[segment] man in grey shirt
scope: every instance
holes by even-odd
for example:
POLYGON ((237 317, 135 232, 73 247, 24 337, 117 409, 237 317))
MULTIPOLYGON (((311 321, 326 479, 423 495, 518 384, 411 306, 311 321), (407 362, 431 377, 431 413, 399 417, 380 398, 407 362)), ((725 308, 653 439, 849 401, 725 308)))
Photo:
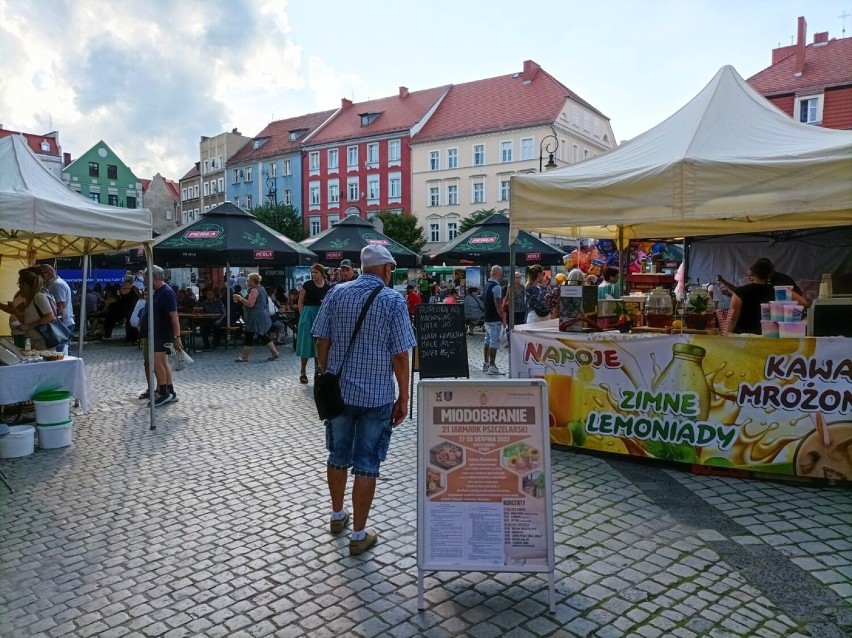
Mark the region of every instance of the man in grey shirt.
POLYGON ((56 305, 57 315, 65 326, 72 332, 75 330, 75 319, 72 306, 72 294, 69 285, 60 277, 56 273, 53 267, 46 264, 41 264, 41 270, 43 279, 46 286, 55 299, 56 305))

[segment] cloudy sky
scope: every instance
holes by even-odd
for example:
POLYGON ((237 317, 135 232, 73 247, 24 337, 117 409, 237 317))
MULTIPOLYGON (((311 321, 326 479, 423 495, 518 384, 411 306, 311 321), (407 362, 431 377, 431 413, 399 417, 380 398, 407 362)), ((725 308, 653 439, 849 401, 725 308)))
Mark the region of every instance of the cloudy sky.
MULTIPOLYGON (((665 119, 698 92, 723 64, 731 64, 746 78, 769 65, 773 48, 791 43, 800 14, 808 20, 808 42, 819 30, 841 38, 842 13, 852 14, 852 0, 567 0, 527 2, 513 0, 0 0, 0 123, 7 129, 38 133, 58 129, 63 150, 77 157, 103 138, 141 179, 157 172, 177 180, 198 159, 199 137, 237 128, 245 135, 255 135, 271 120, 337 107, 342 96, 358 101, 395 94, 401 84, 415 90, 518 72, 527 58, 533 60, 609 117, 618 141, 631 138, 665 119)), ((852 19, 846 18, 847 36, 852 36, 852 19)))

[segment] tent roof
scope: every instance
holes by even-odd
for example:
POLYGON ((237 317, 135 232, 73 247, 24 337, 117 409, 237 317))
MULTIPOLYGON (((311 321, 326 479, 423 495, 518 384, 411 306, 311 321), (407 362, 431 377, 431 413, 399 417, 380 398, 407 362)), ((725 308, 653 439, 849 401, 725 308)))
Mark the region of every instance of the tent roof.
POLYGON ((262 223, 253 215, 229 202, 225 202, 211 209, 198 220, 157 238, 153 248, 155 259, 172 266, 187 265, 222 265, 226 263, 237 264, 291 265, 308 264, 315 260, 316 256, 312 251, 262 223))
POLYGON ((377 230, 372 224, 356 215, 348 215, 327 230, 303 240, 301 244, 315 252, 320 260, 328 264, 348 258, 356 265, 360 265, 360 250, 368 244, 378 244, 388 249, 396 261, 398 267, 406 268, 420 266, 421 256, 377 230))
POLYGON ((643 238, 712 235, 843 225, 852 221, 852 132, 820 128, 793 121, 749 87, 731 66, 724 66, 700 93, 667 120, 614 150, 591 160, 544 174, 512 176, 510 211, 513 227, 556 234, 597 237, 617 237, 619 226, 623 227, 625 238, 643 238))
POLYGON ((152 240, 152 218, 148 209, 126 209, 99 204, 71 190, 48 170, 35 155, 21 136, 15 135, 0 140, 0 255, 29 260, 117 251, 152 240))

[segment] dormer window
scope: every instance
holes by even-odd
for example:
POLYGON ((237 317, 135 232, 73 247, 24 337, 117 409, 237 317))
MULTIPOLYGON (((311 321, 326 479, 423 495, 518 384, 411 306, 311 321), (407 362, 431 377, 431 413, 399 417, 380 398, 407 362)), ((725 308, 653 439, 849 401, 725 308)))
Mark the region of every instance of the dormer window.
POLYGON ((41 151, 44 152, 49 152, 50 150, 50 145, 48 141, 44 139, 41 143, 41 151))
POLYGON ((290 141, 294 141, 296 140, 304 134, 308 129, 297 129, 289 132, 289 139, 290 141))
POLYGON ((365 127, 369 125, 378 118, 381 113, 375 112, 371 113, 363 113, 358 115, 361 119, 361 126, 365 127))

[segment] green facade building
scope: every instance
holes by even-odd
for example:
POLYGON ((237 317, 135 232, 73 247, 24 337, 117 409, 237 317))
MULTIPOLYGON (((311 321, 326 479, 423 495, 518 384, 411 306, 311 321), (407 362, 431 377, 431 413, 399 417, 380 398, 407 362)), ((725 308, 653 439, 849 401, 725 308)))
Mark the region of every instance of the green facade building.
POLYGON ((142 207, 142 184, 128 167, 102 139, 77 159, 63 169, 63 180, 69 188, 99 203, 120 207, 133 208, 142 207))

